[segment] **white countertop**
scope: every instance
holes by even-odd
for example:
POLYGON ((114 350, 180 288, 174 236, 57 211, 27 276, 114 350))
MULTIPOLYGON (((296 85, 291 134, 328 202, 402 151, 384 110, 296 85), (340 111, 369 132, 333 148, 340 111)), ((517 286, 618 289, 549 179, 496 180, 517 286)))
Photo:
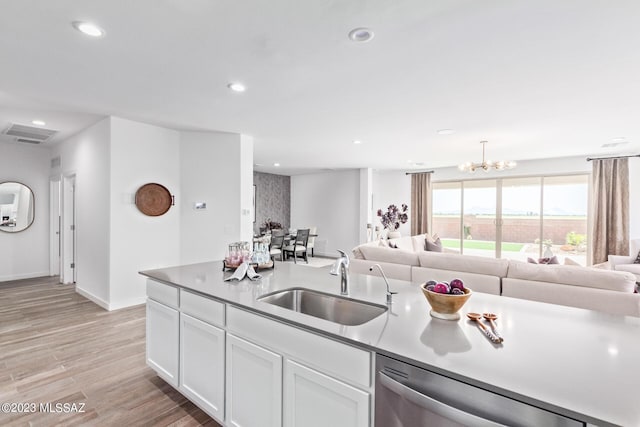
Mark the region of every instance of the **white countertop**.
MULTIPOLYGON (((264 315, 370 349, 537 406, 599 425, 640 426, 640 406, 636 401, 636 388, 640 386, 640 318, 611 315, 599 312, 478 293, 474 293, 461 311, 464 318, 456 322, 432 318, 428 313, 430 308, 419 287, 404 281, 390 280, 391 289, 398 292, 389 311, 367 323, 357 326, 344 326, 258 301, 257 297, 277 290, 300 286, 339 295, 340 279, 329 274, 328 269, 276 262, 276 269, 259 271, 263 277, 260 281, 223 282, 230 272, 222 273, 222 262, 212 262, 140 272, 145 276, 210 296, 264 315), (498 326, 505 340, 502 345, 492 344, 464 314, 470 312, 492 312, 498 315, 498 326)), ((381 277, 350 274, 350 297, 385 305, 385 284, 381 277)))

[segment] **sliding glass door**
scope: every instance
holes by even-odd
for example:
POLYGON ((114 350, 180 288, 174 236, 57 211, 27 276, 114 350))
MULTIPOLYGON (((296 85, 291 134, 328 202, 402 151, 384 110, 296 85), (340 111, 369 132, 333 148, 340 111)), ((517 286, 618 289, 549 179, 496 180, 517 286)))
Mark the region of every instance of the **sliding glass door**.
POLYGON ((499 256, 496 251, 496 242, 499 241, 497 234, 498 232, 497 192, 497 180, 477 180, 475 181, 466 181, 462 183, 463 193, 463 229, 464 239, 462 245, 464 254, 493 257, 499 256))
POLYGON ((567 256, 579 264, 586 265, 587 241, 588 175, 509 178, 433 183, 433 231, 440 235, 444 246, 467 254, 521 260, 526 262, 528 258, 537 259, 555 256, 561 264, 567 256))

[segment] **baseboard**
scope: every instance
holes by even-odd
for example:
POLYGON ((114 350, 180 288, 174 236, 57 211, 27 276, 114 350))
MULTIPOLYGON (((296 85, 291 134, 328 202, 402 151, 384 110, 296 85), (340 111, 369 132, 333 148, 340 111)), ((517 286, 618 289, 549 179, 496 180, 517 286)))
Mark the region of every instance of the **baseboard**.
POLYGON ((100 298, 81 288, 80 288, 76 285, 75 289, 76 293, 77 293, 93 302, 102 308, 108 311, 110 311, 109 303, 108 303, 100 298))
POLYGON ((142 296, 140 297, 132 298, 124 301, 111 304, 109 304, 109 310, 111 311, 120 309, 134 306, 144 304, 146 303, 146 296, 142 296))
POLYGON ((48 269, 47 271, 27 273, 21 274, 10 275, 4 276, 0 276, 0 282, 27 279, 43 277, 50 276, 48 269))

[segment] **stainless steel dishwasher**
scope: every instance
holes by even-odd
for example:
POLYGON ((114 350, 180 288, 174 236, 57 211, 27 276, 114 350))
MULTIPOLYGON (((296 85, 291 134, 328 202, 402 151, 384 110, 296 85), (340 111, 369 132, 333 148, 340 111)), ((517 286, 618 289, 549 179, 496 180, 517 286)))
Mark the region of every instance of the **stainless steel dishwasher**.
POLYGON ((473 386, 382 355, 376 355, 375 427, 417 427, 504 426, 516 427, 521 426, 544 427, 584 426, 584 423, 473 386))

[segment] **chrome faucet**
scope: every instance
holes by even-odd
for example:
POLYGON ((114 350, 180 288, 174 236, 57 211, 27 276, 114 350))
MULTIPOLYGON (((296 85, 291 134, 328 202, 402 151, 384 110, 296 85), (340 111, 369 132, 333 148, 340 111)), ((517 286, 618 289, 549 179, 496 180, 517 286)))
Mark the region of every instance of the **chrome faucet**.
POLYGON ((386 284, 387 293, 386 298, 386 302, 389 306, 392 302, 392 296, 398 292, 391 292, 389 288, 389 284, 386 276, 382 268, 379 264, 375 264, 369 268, 370 273, 371 272, 373 271, 373 267, 377 267, 381 274, 386 284))
POLYGON ((349 263, 349 259, 346 253, 341 250, 337 250, 341 255, 336 261, 330 271, 330 274, 335 275, 340 274, 341 278, 341 295, 348 295, 348 287, 349 279, 348 275, 349 263))

